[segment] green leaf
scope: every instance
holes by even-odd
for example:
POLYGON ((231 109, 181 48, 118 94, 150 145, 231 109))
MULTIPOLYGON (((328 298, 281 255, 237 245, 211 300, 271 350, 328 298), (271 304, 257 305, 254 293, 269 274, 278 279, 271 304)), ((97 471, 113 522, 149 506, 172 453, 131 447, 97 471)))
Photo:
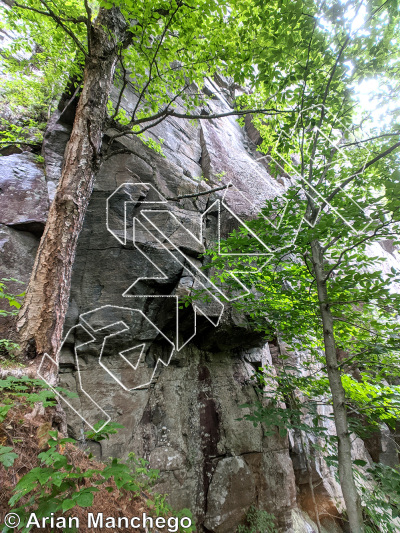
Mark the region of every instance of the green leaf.
POLYGON ((76 504, 76 502, 74 500, 70 499, 65 499, 62 504, 62 508, 63 512, 67 511, 74 507, 76 504))
POLYGON ((354 465, 363 467, 367 465, 368 463, 366 461, 357 459, 358 460, 354 460, 353 463, 354 465))
POLYGON ((8 412, 13 406, 12 404, 10 405, 0 405, 0 422, 2 422, 6 417, 8 412))
POLYGON ((82 492, 84 493, 80 493, 76 499, 76 503, 81 507, 90 507, 93 503, 94 496, 93 493, 89 492, 82 492))
POLYGON ((3 467, 7 468, 11 467, 14 463, 14 462, 16 458, 17 460, 18 456, 17 454, 13 452, 13 448, 12 447, 8 447, 0 446, 0 462, 5 466, 3 467))

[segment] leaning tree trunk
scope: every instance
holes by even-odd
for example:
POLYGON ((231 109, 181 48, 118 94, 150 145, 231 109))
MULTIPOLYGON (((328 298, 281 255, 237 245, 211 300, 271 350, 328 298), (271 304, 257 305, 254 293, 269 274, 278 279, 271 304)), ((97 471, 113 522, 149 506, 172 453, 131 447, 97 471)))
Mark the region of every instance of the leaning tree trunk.
POLYGON ((326 274, 324 270, 324 259, 321 244, 314 240, 311 244, 313 266, 317 287, 321 318, 322 318, 325 353, 329 383, 333 401, 333 410, 338 442, 338 456, 339 478, 348 516, 351 533, 363 533, 364 531, 361 502, 355 483, 352 466, 350 433, 349 432, 345 402, 345 394, 341 379, 337 358, 333 326, 333 318, 330 308, 327 291, 326 274))
MULTIPOLYGON (((55 360, 60 347, 64 321, 68 306, 72 271, 78 239, 93 187, 94 178, 99 164, 99 155, 106 117, 107 103, 111 90, 118 53, 124 36, 125 24, 119 12, 114 8, 109 10, 101 9, 95 23, 91 29, 90 53, 86 59, 82 91, 77 108, 71 136, 66 148, 60 180, 55 197, 50 208, 46 225, 39 247, 24 302, 19 314, 17 322, 18 341, 21 347, 21 353, 31 359, 37 358, 33 366, 37 367, 45 352, 55 360)), ((50 372, 54 377, 55 367, 50 372)))

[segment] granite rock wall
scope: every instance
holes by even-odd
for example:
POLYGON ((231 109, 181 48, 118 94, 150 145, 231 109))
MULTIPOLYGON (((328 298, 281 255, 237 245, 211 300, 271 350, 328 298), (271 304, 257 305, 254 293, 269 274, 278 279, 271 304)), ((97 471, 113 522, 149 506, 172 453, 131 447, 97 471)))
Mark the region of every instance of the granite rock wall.
MULTIPOLYGON (((89 443, 100 457, 126 456, 131 450, 149 460, 151 466, 160 470, 161 475, 157 490, 168 493, 170 503, 177 508, 187 507, 193 512, 200 532, 233 533, 252 503, 275 514, 282 531, 292 531, 296 497, 295 477, 287 439, 264 437, 262 428, 239 420, 247 411, 238 406, 257 400, 257 393, 251 380, 254 369, 270 359, 268 343, 250 328, 246 319, 227 305, 218 326, 214 325, 220 310, 185 308, 180 314, 181 345, 194 333, 194 318, 198 334, 180 350, 175 350, 168 366, 159 369, 151 384, 130 392, 122 388, 98 362, 98 347, 78 350, 78 365, 74 351, 76 340, 65 342, 60 365, 60 385, 79 391, 79 378, 83 388, 102 409, 126 428, 108 441, 89 443)), ((239 223, 228 210, 242 217, 254 216, 264 199, 278 194, 283 187, 272 179, 247 146, 247 136, 232 117, 194 124, 169 118, 152 134, 163 139, 164 158, 151 151, 136 138, 122 142, 136 154, 117 155, 104 164, 97 179, 77 250, 66 330, 77 325, 81 314, 108 305, 95 319, 97 327, 109 325, 121 318, 118 307, 139 309, 175 343, 175 296, 184 293, 196 284, 195 266, 201 267, 201 253, 217 239, 218 213, 213 204, 224 195, 228 209, 220 214, 221 233, 225 234, 239 223), (236 187, 225 192, 168 202, 167 210, 183 225, 181 231, 166 228, 171 221, 165 218, 165 205, 152 218, 176 246, 164 240, 162 245, 144 229, 139 249, 130 243, 123 245, 106 229, 106 199, 125 182, 144 185, 143 193, 150 200, 149 185, 168 199, 232 183, 236 187), (154 264, 165 274, 165 279, 155 279, 154 264), (203 229, 201 242, 194 238, 203 229)), ((139 330, 122 347, 146 342, 146 354, 139 362, 138 372, 147 375, 141 365, 153 371, 160 338, 142 318, 132 318, 132 332, 140 321, 139 330)), ((65 125, 58 122, 45 138, 44 154, 50 154, 52 178, 57 175, 57 161, 61 162, 65 125)), ((107 365, 127 388, 137 385, 128 364, 118 356, 121 346, 119 338, 109 349, 107 365)), ((94 422, 100 416, 94 404, 81 397, 72 407, 94 422)), ((117 205, 109 204, 111 225, 117 236, 122 236, 123 214, 117 205)), ((71 435, 81 438, 84 423, 69 409, 68 420, 71 435)), ((224 98, 210 101, 210 110, 226 109, 224 98)), ((139 219, 143 203, 129 214, 139 219)), ((134 96, 128 94, 125 109, 134 103, 134 96)), ((140 202, 131 191, 126 198, 140 202)), ((210 89, 221 90, 210 82, 210 89)))

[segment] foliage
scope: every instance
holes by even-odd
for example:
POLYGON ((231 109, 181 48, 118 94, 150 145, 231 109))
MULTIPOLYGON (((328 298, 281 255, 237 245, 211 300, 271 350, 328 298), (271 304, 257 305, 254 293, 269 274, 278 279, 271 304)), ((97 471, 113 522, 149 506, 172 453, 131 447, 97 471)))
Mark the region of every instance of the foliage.
MULTIPOLYGON (((381 422, 386 423, 392 431, 396 431, 396 420, 400 418, 400 387, 394 384, 388 385, 376 379, 373 373, 362 372, 362 381, 360 382, 348 375, 343 375, 342 380, 343 385, 350 403, 357 406, 357 412, 363 415, 363 421, 370 428, 378 427, 381 422)), ((355 433, 361 433, 356 430, 355 433)))
MULTIPOLYGON (((221 254, 216 249, 207 252, 213 259, 211 265, 218 268, 218 278, 227 283, 235 284, 232 274, 240 281, 252 285, 255 291, 246 298, 236 302, 235 306, 249 313, 257 328, 274 337, 277 331, 290 350, 306 348, 311 358, 309 364, 322 361, 323 340, 320 329, 319 305, 315 283, 310 269, 308 246, 318 233, 326 243, 335 242, 330 248, 330 256, 325 268, 327 275, 340 257, 340 263, 335 268, 335 276, 328 276, 330 305, 336 319, 335 330, 338 348, 352 354, 352 363, 359 362, 365 366, 365 379, 379 364, 381 379, 385 361, 394 367, 398 357, 399 339, 397 331, 397 310, 399 296, 391 290, 392 285, 399 282, 399 273, 390 272, 383 276, 380 266, 381 259, 367 255, 365 241, 357 245, 359 240, 378 241, 393 231, 393 226, 388 230, 380 223, 378 212, 376 223, 377 231, 366 239, 355 234, 344 226, 335 226, 335 214, 325 213, 316 229, 303 227, 301 233, 297 234, 304 211, 300 201, 295 201, 291 189, 282 199, 287 203, 285 219, 278 229, 272 229, 268 219, 279 213, 280 204, 270 200, 258 218, 234 232, 221 246, 221 254), (239 250, 243 253, 263 251, 259 241, 252 237, 251 230, 261 241, 267 243, 271 251, 267 262, 264 256, 232 258, 231 254, 239 250)), ((354 226, 364 215, 354 213, 354 226)))
POLYGON ((4 310, 0 310, 0 316, 16 315, 22 304, 21 301, 25 294, 25 292, 18 294, 12 294, 7 291, 7 283, 12 282, 23 284, 24 283, 14 278, 1 278, 0 283, 0 299, 3 299, 7 301, 9 306, 17 309, 9 311, 4 310))
POLYGON ((248 511, 246 515, 246 519, 247 525, 239 525, 237 529, 236 528, 236 533, 277 533, 277 529, 275 525, 275 519, 274 515, 270 514, 263 510, 259 510, 253 506, 251 506, 248 511))
MULTIPOLYGON (((28 531, 32 528, 26 526, 29 517, 33 509, 39 520, 51 513, 65 513, 77 506, 85 508, 93 504, 95 494, 103 484, 109 493, 115 490, 131 492, 133 497, 138 496, 144 491, 149 489, 158 477, 158 470, 148 469, 148 462, 143 459, 138 459, 134 454, 130 454, 127 463, 114 458, 104 468, 102 465, 84 470, 75 466, 67 452, 68 445, 75 444, 76 440, 69 438, 60 438, 57 431, 49 431, 50 438, 48 442, 49 450, 39 453, 40 466, 32 469, 20 479, 15 488, 15 493, 10 500, 9 504, 21 519, 22 531, 28 531), (24 498, 24 504, 16 509, 15 505, 24 498), (116 486, 110 485, 111 481, 116 486)), ((165 496, 155 495, 152 503, 157 516, 169 516, 172 511, 171 507, 165 503, 165 496)), ((189 510, 182 510, 178 516, 191 516, 189 510)), ((190 532, 193 528, 185 528, 184 531, 190 532)), ((6 526, 3 532, 9 531, 6 526)))
MULTIPOLYGON (((384 421, 393 429, 399 414, 399 390, 396 379, 400 357, 400 342, 398 327, 399 294, 393 291, 393 285, 399 284, 399 273, 394 270, 383 275, 381 268, 381 259, 367 255, 366 244, 398 234, 397 211, 384 215, 379 210, 378 202, 370 208, 372 222, 368 234, 353 233, 353 228, 361 227, 364 213, 352 211, 353 225, 350 229, 336 223, 337 214, 333 210, 324 212, 316 226, 312 227, 303 226, 301 233, 296 233, 304 214, 304 201, 290 190, 283 198, 286 203, 285 218, 277 229, 270 222, 278 217, 282 204, 270 200, 259 217, 235 232, 221 244, 221 249, 207 252, 213 259, 212 266, 217 266, 219 278, 238 289, 237 280, 253 285, 253 292, 247 297, 234 303, 235 307, 250 315, 255 327, 271 338, 278 337, 285 346, 286 357, 294 357, 296 352, 302 352, 304 373, 302 378, 300 363, 290 370, 292 375, 285 370, 275 378, 279 393, 269 394, 267 406, 261 401, 252 406, 253 412, 245 417, 256 423, 262 422, 268 428, 277 427, 283 436, 289 428, 324 436, 316 408, 318 403, 331 403, 324 357, 324 331, 321 324, 320 305, 309 250, 310 243, 319 238, 329 250, 324 267, 327 282, 329 303, 333 317, 334 333, 337 350, 343 355, 338 367, 341 374, 349 412, 363 417, 363 424, 356 418, 350 418, 350 428, 362 437, 384 421), (268 245, 272 252, 267 263, 264 257, 244 256, 232 258, 231 252, 261 251, 261 245, 251 232, 268 245), (305 413, 312 419, 313 423, 304 421, 305 413), (299 397, 289 395, 292 389, 299 397), (390 222, 386 227, 385 215, 390 222)), ((328 445, 328 435, 323 438, 328 445)), ((337 454, 330 452, 332 458, 337 454)))
POLYGON ((0 461, 4 466, 6 468, 12 466, 15 460, 18 456, 18 455, 13 452, 13 448, 11 447, 0 446, 0 461))
POLYGON ((11 340, 5 339, 0 339, 0 365, 4 368, 14 366, 18 366, 20 367, 25 365, 17 361, 16 356, 17 352, 19 349, 19 345, 11 340))
MULTIPOLYGON (((397 2, 369 2, 364 12, 360 3, 353 7, 348 4, 310 2, 290 4, 282 1, 276 17, 276 35, 269 41, 268 8, 246 12, 248 26, 258 22, 259 42, 266 45, 255 61, 259 70, 254 78, 260 90, 239 99, 244 108, 264 107, 267 101, 282 112, 268 118, 256 114, 253 121, 263 140, 259 147, 273 175, 286 178, 287 188, 280 198, 268 201, 256 219, 245 223, 215 249, 207 252, 212 260, 209 266, 217 270, 214 278, 231 285, 233 291, 239 291, 241 282, 252 288, 251 294, 234 302, 234 306, 250 317, 255 327, 272 339, 277 339, 294 366, 289 387, 297 381, 293 394, 286 395, 287 414, 271 397, 266 405, 260 402, 248 418, 271 427, 277 425, 283 435, 288 427, 309 431, 303 417, 315 413, 315 402, 322 392, 318 386, 335 383, 331 390, 337 401, 343 390, 351 418, 349 424, 345 413, 340 413, 342 423, 365 436, 360 419, 373 430, 383 421, 393 428, 398 412, 397 366, 400 360, 399 312, 400 302, 400 273, 394 268, 389 272, 382 268, 384 261, 376 251, 381 240, 391 240, 395 246, 400 243, 398 151, 398 100, 378 125, 372 121, 371 111, 360 108, 356 96, 356 86, 362 80, 378 76, 382 89, 376 95, 376 105, 384 110, 387 98, 394 98, 399 81, 400 44, 397 38, 400 20, 397 2), (393 59, 393 67, 386 71, 384 56, 393 59), (296 395, 306 401, 300 410, 296 395), (300 352, 303 365, 295 357, 300 352), (311 389, 314 401, 308 401, 311 389), (373 55, 383 48, 385 53, 373 55)), ((277 386, 287 392, 288 377, 277 374, 277 386)), ((323 401, 336 405, 325 388, 323 401)), ((363 526, 358 523, 350 527, 360 532, 363 526)), ((355 476, 349 469, 346 477, 355 476)))
MULTIPOLYGON (((266 154, 271 149, 285 156, 295 153, 300 154, 312 135, 311 130, 298 138, 289 138, 292 128, 300 129, 297 123, 300 113, 306 109, 311 110, 323 105, 326 110, 342 122, 344 127, 353 127, 355 96, 355 89, 362 83, 371 82, 375 77, 380 81, 373 97, 373 104, 362 111, 364 129, 367 124, 366 118, 372 115, 375 107, 385 109, 388 100, 392 100, 390 128, 398 132, 399 105, 395 98, 398 85, 399 49, 399 10, 397 1, 339 2, 332 0, 325 2, 310 0, 303 2, 272 2, 265 6, 261 0, 249 1, 247 10, 242 9, 243 25, 246 31, 253 31, 254 46, 253 69, 248 68, 246 75, 260 89, 252 94, 243 96, 241 102, 245 106, 263 102, 268 98, 282 109, 291 109, 290 113, 278 114, 265 120, 261 114, 255 117, 255 124, 262 134, 264 143, 258 148, 266 154)), ((326 129, 327 123, 314 114, 309 126, 326 129)), ((381 128, 387 122, 383 119, 377 128, 381 128)), ((285 158, 290 165, 290 158, 285 158)))
MULTIPOLYGON (((399 112, 397 94, 400 59, 399 35, 400 15, 397 1, 340 2, 307 0, 302 2, 252 0, 165 2, 101 1, 86 9, 82 1, 52 2, 54 12, 37 13, 44 6, 37 0, 25 0, 6 13, 7 25, 36 41, 36 34, 41 32, 37 62, 49 80, 59 54, 64 75, 54 92, 60 92, 68 79, 75 78, 73 90, 79 87, 83 64, 90 55, 90 43, 86 41, 98 10, 118 8, 126 20, 136 21, 129 26, 130 45, 122 49, 114 83, 118 96, 109 107, 110 123, 125 135, 141 135, 169 115, 183 116, 207 100, 201 93, 205 75, 230 74, 237 83, 250 84, 254 91, 248 91, 235 103, 242 109, 268 109, 262 113, 255 113, 253 121, 263 140, 259 146, 274 176, 285 178, 290 185, 280 199, 269 200, 258 217, 237 230, 216 250, 208 251, 220 282, 231 283, 233 291, 245 282, 254 288, 248 298, 236 301, 235 306, 250 316, 256 328, 285 345, 288 355, 303 351, 306 373, 303 380, 300 370, 279 372, 275 380, 283 400, 292 409, 286 414, 278 402, 256 406, 253 421, 279 427, 283 436, 288 428, 311 431, 301 418, 306 407, 313 420, 312 431, 321 432, 315 396, 331 402, 326 374, 340 374, 348 411, 363 417, 372 428, 382 421, 392 427, 398 414, 398 365, 400 359, 399 314, 400 298, 392 289, 400 280, 397 269, 383 273, 381 260, 368 248, 384 239, 399 244, 400 181, 398 152, 399 112), (362 82, 371 83, 376 77, 381 84, 374 97, 384 119, 373 123, 371 111, 359 108, 356 91, 362 82), (322 307, 332 319, 337 356, 337 363, 326 366, 326 332, 322 326, 322 307), (137 104, 129 111, 122 106, 127 83, 137 96, 137 104), (315 274, 321 265, 326 298, 321 302, 321 282, 315 274), (315 249, 321 251, 321 264, 316 266, 315 249), (300 407, 299 393, 308 401, 300 407)), ((8 59, 17 72, 21 66, 10 53, 8 59)), ((351 427, 359 431, 361 426, 352 421, 351 427)), ((147 141, 154 148, 155 140, 147 141)))
MULTIPOLYGON (((53 513, 63 514, 76 507, 86 508, 93 504, 95 494, 103 487, 109 492, 118 491, 122 494, 128 492, 132 498, 138 497, 151 490, 159 475, 159 471, 148 468, 148 461, 136 457, 135 453, 130 453, 126 462, 112 458, 105 464, 90 462, 91 456, 89 454, 86 468, 77 465, 73 454, 70 453, 76 443, 74 439, 61 437, 57 431, 48 431, 49 438, 46 450, 38 454, 38 466, 33 468, 21 477, 14 489, 14 493, 9 502, 10 507, 21 518, 20 531, 30 531, 32 526, 26 527, 31 512, 35 512, 38 520, 53 513), (15 506, 20 503, 20 507, 15 506)), ((40 400, 45 406, 54 405, 54 394, 45 390, 35 391, 43 383, 39 380, 8 378, 0 382, 2 389, 8 392, 9 398, 20 398, 24 395, 23 400, 29 404, 40 400), (53 395, 53 401, 45 400, 42 395, 53 395)), ((191 517, 190 510, 184 509, 177 513, 165 502, 167 497, 151 492, 147 503, 157 516, 191 517)), ((86 432, 86 438, 100 440, 107 438, 122 426, 110 423, 97 433, 92 431, 86 432)), ((0 446, 0 461, 8 469, 18 457, 11 447, 0 446)), ((10 401, 0 413, 3 421, 12 405, 10 401)), ((178 530, 190 533, 195 529, 191 527, 178 530)), ((5 525, 2 530, 5 533, 12 530, 5 525)), ((100 421, 99 426, 105 425, 100 421)))
POLYGON ((114 422, 109 422, 102 427, 105 421, 100 421, 95 424, 93 430, 90 430, 85 433, 87 439, 99 442, 106 439, 109 439, 109 436, 117 433, 119 428, 120 429, 124 427, 122 425, 114 422))
POLYGON ((394 522, 394 519, 398 518, 400 513, 400 474, 397 470, 386 465, 378 463, 367 469, 368 475, 359 472, 360 483, 359 484, 365 504, 364 508, 366 528, 366 533, 396 533, 398 529, 398 523, 394 522))
MULTIPOLYGON (((44 407, 48 407, 56 405, 56 401, 55 394, 43 380, 30 378, 26 376, 18 377, 10 375, 5 378, 0 380, 0 391, 2 395, 2 402, 7 405, 8 408, 13 406, 15 402, 22 400, 24 404, 31 406, 40 401, 44 407)), ((77 395, 61 387, 56 387, 56 390, 64 394, 69 397, 77 397, 77 395)))
MULTIPOLYGON (((2 5, 0 9, 1 19, 0 28, 11 37, 10 41, 2 47, 0 70, 5 73, 0 82, 0 106, 8 120, 2 117, 0 128, 0 134, 3 139, 2 144, 9 142, 17 144, 26 142, 40 144, 42 140, 44 125, 58 103, 58 99, 72 76, 79 80, 82 67, 82 59, 77 57, 75 44, 65 35, 61 27, 57 27, 49 18, 34 12, 21 14, 18 10, 2 5)), ((77 2, 68 2, 68 10, 72 13, 78 13, 77 2)), ((40 8, 40 2, 36 2, 36 7, 40 8)))
POLYGON ((161 147, 163 142, 164 142, 164 139, 160 138, 158 142, 153 139, 150 137, 146 138, 143 133, 138 135, 138 136, 142 141, 144 144, 163 157, 166 157, 163 152, 161 147))
MULTIPOLYGON (((29 112, 22 108, 21 107, 17 116, 17 111, 13 110, 13 120, 8 120, 4 118, 0 118, 0 134, 2 139, 1 143, 2 145, 13 144, 17 145, 24 144, 35 145, 39 146, 42 142, 43 138, 44 123, 40 123, 33 118, 29 118, 29 112), (18 115, 24 113, 24 117, 19 118, 18 115)), ((2 103, 0 99, 0 108, 6 107, 5 101, 4 97, 2 103)))
MULTIPOLYGON (((25 291, 19 294, 12 294, 7 291, 7 283, 11 282, 23 284, 24 283, 13 278, 2 278, 0 281, 0 299, 6 300, 10 308, 16 308, 16 310, 9 311, 0 309, 0 316, 15 316, 22 304, 22 300, 25 295, 25 291)), ((3 367, 19 365, 20 366, 22 365, 15 360, 16 353, 19 348, 18 344, 8 339, 0 339, 0 363, 3 367)))
MULTIPOLYGON (((136 21, 128 24, 126 32, 129 45, 120 45, 119 60, 115 73, 113 98, 108 105, 110 125, 115 126, 126 135, 137 135, 151 148, 162 154, 160 142, 143 133, 174 112, 187 113, 199 106, 207 104, 207 97, 202 91, 205 76, 213 76, 216 72, 238 77, 243 68, 244 61, 251 39, 243 29, 242 7, 240 2, 205 0, 194 0, 171 2, 148 0, 139 3, 125 0, 110 2, 103 0, 87 3, 82 0, 72 0, 68 3, 56 1, 49 5, 37 0, 22 0, 11 8, 3 8, 3 29, 13 32, 13 42, 5 49, 2 68, 8 72, 3 85, 4 103, 15 110, 19 106, 25 106, 25 116, 49 116, 63 91, 70 95, 79 93, 84 67, 91 54, 90 36, 100 10, 118 10, 126 21, 136 21), (137 98, 133 109, 125 107, 124 93, 128 85, 137 98), (35 113, 28 112, 28 108, 37 109, 35 113)), ((2 128, 6 139, 16 142, 28 137, 26 126, 16 132, 13 128, 2 128)))
POLYGON ((160 516, 165 517, 171 515, 176 516, 179 520, 184 517, 189 518, 192 522, 192 526, 183 529, 179 525, 179 531, 190 533, 193 533, 195 530, 195 526, 193 520, 192 513, 188 508, 184 508, 179 511, 175 511, 166 501, 168 495, 164 494, 154 493, 146 502, 150 509, 152 509, 156 516, 160 516))
MULTIPOLYGON (((49 439, 47 449, 38 454, 38 466, 33 468, 22 477, 17 484, 9 504, 21 519, 22 532, 32 529, 25 526, 32 511, 40 519, 53 513, 65 513, 76 506, 85 508, 92 505, 95 494, 103 485, 108 492, 116 490, 130 492, 134 498, 150 490, 160 475, 158 470, 150 469, 148 461, 137 457, 132 451, 128 456, 127 462, 112 458, 105 464, 93 463, 94 467, 82 468, 75 464, 73 455, 69 453, 69 447, 77 443, 74 439, 62 437, 55 431, 48 431, 49 439), (14 507, 20 501, 21 507, 14 507)), ((42 380, 25 377, 19 378, 9 375, 6 379, 0 380, 0 389, 2 397, 0 408, 0 423, 5 420, 9 411, 19 405, 31 407, 39 402, 46 408, 56 405, 55 393, 42 380)), ((158 516, 186 516, 191 518, 190 510, 184 509, 177 513, 166 503, 166 496, 150 492, 148 504, 158 516)), ((105 421, 99 421, 94 430, 85 432, 85 439, 99 441, 107 439, 123 426, 113 422, 103 425, 105 421), (94 431, 104 425, 103 429, 94 431)), ((0 446, 0 462, 7 468, 11 467, 18 456, 10 446, 0 446)), ((77 397, 73 393, 57 386, 57 390, 70 397, 77 397)), ((5 533, 12 530, 6 526, 1 530, 5 533)), ((193 526, 182 530, 189 533, 193 530, 193 526)), ((93 457, 89 454, 88 461, 93 457)))
MULTIPOLYGON (((26 524, 30 514, 30 508, 34 505, 36 516, 40 519, 52 512, 66 511, 77 505, 83 507, 89 507, 93 502, 93 493, 99 490, 95 486, 79 489, 80 482, 87 478, 93 478, 98 472, 93 471, 83 472, 68 463, 68 459, 62 452, 67 443, 71 443, 75 440, 68 438, 59 438, 56 431, 49 432, 51 437, 48 442, 49 448, 46 452, 39 453, 38 457, 44 466, 39 466, 31 470, 20 479, 15 488, 15 493, 9 503, 13 508, 23 497, 28 496, 27 504, 13 510, 20 516, 22 524, 26 524)), ((27 531, 31 528, 23 528, 27 531)))
POLYGON ((332 417, 328 415, 320 415, 318 407, 329 402, 329 387, 326 377, 317 377, 311 381, 307 374, 300 376, 299 367, 288 364, 283 360, 277 370, 273 367, 268 366, 260 369, 253 377, 259 390, 261 399, 255 403, 240 405, 245 409, 250 409, 250 414, 246 414, 244 418, 251 421, 255 426, 260 423, 266 428, 265 435, 275 435, 277 428, 281 437, 285 437, 290 430, 302 431, 308 434, 328 440, 327 427, 322 424, 324 420, 332 417), (307 423, 303 418, 306 413, 311 423, 307 423))

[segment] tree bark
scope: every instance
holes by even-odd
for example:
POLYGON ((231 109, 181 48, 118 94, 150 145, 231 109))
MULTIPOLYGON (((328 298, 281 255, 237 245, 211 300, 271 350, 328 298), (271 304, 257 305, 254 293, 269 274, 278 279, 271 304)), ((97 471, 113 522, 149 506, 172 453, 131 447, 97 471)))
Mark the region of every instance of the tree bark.
POLYGON ((349 521, 351 533, 364 533, 364 529, 360 496, 357 490, 353 474, 351 452, 351 443, 345 401, 345 394, 338 365, 333 326, 333 317, 330 309, 327 290, 326 273, 324 269, 324 260, 322 248, 319 242, 315 240, 311 243, 313 267, 317 286, 320 311, 323 327, 323 334, 328 376, 333 402, 333 410, 338 442, 338 455, 339 477, 349 521))
MULTIPOLYGON (((77 108, 71 136, 66 148, 60 181, 53 201, 50 208, 46 225, 39 247, 23 305, 18 316, 17 324, 18 340, 21 348, 20 353, 31 359, 36 359, 34 366, 38 366, 45 352, 56 361, 61 342, 65 316, 68 308, 72 271, 78 239, 93 187, 94 178, 99 166, 99 153, 102 141, 107 109, 107 102, 111 91, 118 54, 126 29, 126 25, 118 10, 114 8, 109 10, 102 8, 90 32, 90 53, 86 59, 82 91, 77 108)), ((47 370, 54 380, 57 367, 47 370)))

